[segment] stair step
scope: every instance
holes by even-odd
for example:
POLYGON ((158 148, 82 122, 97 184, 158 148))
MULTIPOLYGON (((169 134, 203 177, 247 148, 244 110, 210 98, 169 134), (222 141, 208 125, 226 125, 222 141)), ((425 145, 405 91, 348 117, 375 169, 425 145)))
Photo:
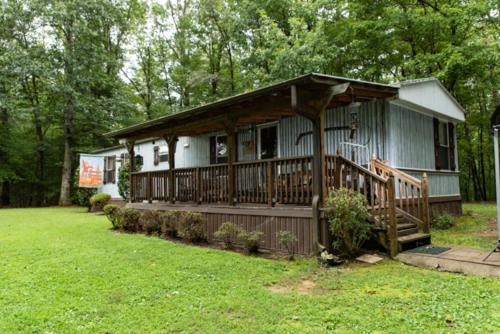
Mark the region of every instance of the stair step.
POLYGON ((417 225, 413 223, 405 223, 407 222, 403 223, 397 224, 397 228, 398 230, 402 230, 412 228, 417 227, 417 225))
POLYGON ((407 235, 414 234, 418 233, 418 228, 416 227, 411 227, 413 228, 402 229, 398 230, 398 237, 401 236, 405 236, 407 235))
POLYGON ((398 242, 401 244, 403 244, 417 241, 423 239, 429 238, 430 236, 430 234, 424 233, 415 233, 413 234, 406 235, 404 236, 398 237, 398 242))

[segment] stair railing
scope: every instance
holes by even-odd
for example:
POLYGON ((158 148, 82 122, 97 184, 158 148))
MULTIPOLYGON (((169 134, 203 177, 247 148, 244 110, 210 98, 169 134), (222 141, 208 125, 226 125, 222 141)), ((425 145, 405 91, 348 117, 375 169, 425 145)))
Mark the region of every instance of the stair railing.
POLYGON ((426 173, 423 174, 422 181, 393 167, 389 166, 387 162, 373 158, 370 165, 373 172, 378 175, 386 179, 388 178, 391 172, 394 177, 394 186, 396 206, 398 211, 411 221, 416 222, 421 231, 425 233, 429 233, 430 220, 429 207, 429 198, 428 179, 426 173))
MULTIPOLYGON (((376 226, 387 231, 387 247, 392 257, 396 255, 398 251, 397 230, 396 207, 395 188, 394 183, 395 181, 393 173, 389 171, 386 177, 379 175, 372 171, 346 158, 339 154, 334 157, 335 160, 334 181, 335 188, 347 188, 362 194, 367 198, 369 213, 376 226)), ((331 156, 327 156, 327 160, 332 158, 331 156)))

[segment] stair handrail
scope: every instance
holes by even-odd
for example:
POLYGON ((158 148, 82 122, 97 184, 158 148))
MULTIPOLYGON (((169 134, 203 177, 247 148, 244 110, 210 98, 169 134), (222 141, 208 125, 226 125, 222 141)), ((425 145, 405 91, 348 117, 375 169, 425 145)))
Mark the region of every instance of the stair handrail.
POLYGON ((426 173, 423 174, 422 180, 419 179, 391 166, 385 161, 373 157, 371 163, 372 171, 378 175, 388 179, 389 172, 393 174, 395 178, 394 186, 399 190, 397 202, 399 202, 399 210, 404 211, 407 215, 411 215, 415 220, 419 222, 419 228, 422 232, 427 233, 429 232, 430 223, 429 198, 428 179, 426 173), (408 192, 410 188, 411 194, 411 198, 410 199, 408 192), (417 204, 415 209, 415 194, 416 196, 417 204), (410 206, 410 200, 411 202, 411 209, 410 206))
POLYGON ((386 226, 380 226, 386 229, 387 237, 387 244, 391 257, 396 256, 398 251, 397 230, 395 186, 395 179, 392 171, 388 170, 387 178, 378 174, 374 171, 368 169, 341 155, 338 151, 335 160, 335 167, 336 181, 335 187, 344 187, 343 182, 343 169, 349 170, 353 177, 353 168, 356 174, 364 176, 364 182, 368 183, 369 178, 371 183, 369 194, 366 188, 366 184, 362 192, 358 182, 357 189, 351 179, 351 187, 346 187, 358 192, 362 193, 372 199, 372 201, 369 213, 376 223, 380 224, 384 222, 386 226), (376 195, 378 204, 372 202, 376 195), (378 223, 375 217, 378 217, 378 223), (344 168, 342 168, 342 164, 344 164, 344 168), (345 166, 350 166, 347 168, 345 166))

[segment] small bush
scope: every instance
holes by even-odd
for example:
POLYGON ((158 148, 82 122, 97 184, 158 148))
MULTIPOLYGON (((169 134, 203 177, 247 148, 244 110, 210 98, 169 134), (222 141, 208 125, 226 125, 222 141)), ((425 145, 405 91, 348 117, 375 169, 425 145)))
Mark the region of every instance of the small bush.
POLYGON ((344 257, 353 257, 358 254, 363 243, 369 239, 371 235, 371 227, 367 222, 368 214, 366 198, 361 194, 345 188, 341 188, 330 193, 326 205, 326 210, 329 220, 329 226, 334 240, 332 244, 334 250, 344 257))
POLYGON ((248 232, 244 230, 240 230, 238 234, 238 240, 242 243, 245 250, 249 253, 257 253, 259 249, 261 242, 261 238, 263 234, 262 232, 258 231, 256 231, 248 232))
POLYGON ((111 197, 111 195, 103 193, 99 193, 90 197, 89 201, 91 206, 91 211, 95 212, 99 212, 103 210, 104 206, 110 201, 111 197))
POLYGON ((433 212, 433 227, 440 230, 445 230, 450 228, 454 226, 456 222, 454 217, 448 213, 446 212, 433 212))
POLYGON ((104 213, 110 222, 112 223, 113 229, 118 229, 122 228, 123 224, 123 220, 122 211, 120 207, 116 205, 110 204, 106 204, 103 209, 104 213))
POLYGON ((123 210, 122 208, 123 229, 127 231, 133 232, 137 232, 141 231, 140 220, 139 222, 140 218, 141 215, 139 211, 135 209, 131 208, 124 208, 123 210))
POLYGON ((295 251, 295 245, 298 241, 294 234, 288 231, 278 231, 276 235, 279 243, 284 246, 287 251, 289 256, 289 260, 293 260, 294 259, 295 251))
POLYGON ((181 213, 182 212, 176 211, 165 211, 167 212, 162 212, 161 217, 161 221, 160 232, 161 236, 168 237, 177 237, 177 232, 179 224, 181 213))
POLYGON ((203 222, 201 213, 186 212, 179 216, 180 218, 178 231, 178 235, 182 238, 190 242, 198 242, 206 239, 203 230, 203 222))
POLYGON ((224 222, 214 234, 214 238, 215 240, 223 242, 226 249, 230 249, 233 248, 234 242, 234 240, 240 230, 240 228, 236 225, 230 222, 224 222))
POLYGON ((162 215, 160 212, 151 210, 147 210, 143 212, 142 212, 140 216, 139 222, 142 230, 148 235, 157 234, 159 234, 161 230, 162 220, 162 215))

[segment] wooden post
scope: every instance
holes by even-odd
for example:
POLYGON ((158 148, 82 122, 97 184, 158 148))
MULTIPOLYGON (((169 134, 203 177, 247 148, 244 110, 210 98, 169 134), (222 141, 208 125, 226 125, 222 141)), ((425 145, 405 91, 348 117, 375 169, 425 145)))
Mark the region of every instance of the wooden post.
POLYGON ((342 165, 340 162, 340 160, 337 155, 335 158, 334 181, 334 186, 336 190, 341 188, 342 186, 342 165))
POLYGON ((235 188, 235 174, 234 165, 236 154, 236 137, 234 123, 226 128, 227 138, 228 160, 228 205, 235 205, 235 199, 236 195, 235 188))
POLYGON ((398 252, 398 242, 396 210, 395 197, 395 191, 394 176, 391 170, 389 173, 389 177, 387 182, 388 192, 388 209, 387 207, 388 212, 389 220, 387 228, 387 233, 389 241, 390 255, 391 257, 395 257, 398 252))
POLYGON ((422 186, 423 208, 423 221, 424 223, 422 227, 422 232, 425 233, 429 233, 430 231, 430 216, 429 199, 428 178, 427 174, 423 172, 422 181, 422 186))
POLYGON ((345 93, 349 86, 349 82, 333 86, 324 86, 323 89, 311 91, 292 85, 291 88, 291 99, 292 109, 294 112, 307 118, 311 121, 313 129, 313 154, 312 167, 313 201, 313 209, 314 241, 318 250, 324 247, 320 243, 321 220, 319 211, 327 195, 325 152, 325 111, 334 96, 345 93))
POLYGON ((272 163, 273 162, 269 161, 267 163, 267 189, 267 201, 269 206, 271 207, 274 205, 273 196, 273 181, 274 183, 273 176, 274 178, 273 173, 272 163))
POLYGON ((134 202, 134 198, 135 194, 134 193, 133 178, 132 174, 135 170, 135 155, 134 146, 135 142, 131 140, 126 140, 125 145, 127 149, 129 156, 129 166, 128 174, 129 192, 129 196, 128 200, 130 204, 131 203, 134 202))
POLYGON ((170 194, 168 196, 171 203, 175 203, 175 176, 174 172, 175 168, 175 156, 176 148, 178 137, 172 133, 168 133, 163 136, 168 145, 168 153, 169 173, 168 177, 169 181, 168 183, 169 185, 168 189, 170 194))
POLYGON ((201 204, 202 200, 201 183, 202 185, 201 174, 201 170, 198 166, 196 169, 196 200, 198 204, 201 204))
POLYGON ((147 175, 147 182, 146 195, 148 202, 148 203, 152 203, 152 195, 153 191, 152 186, 152 177, 151 172, 148 172, 147 175))

